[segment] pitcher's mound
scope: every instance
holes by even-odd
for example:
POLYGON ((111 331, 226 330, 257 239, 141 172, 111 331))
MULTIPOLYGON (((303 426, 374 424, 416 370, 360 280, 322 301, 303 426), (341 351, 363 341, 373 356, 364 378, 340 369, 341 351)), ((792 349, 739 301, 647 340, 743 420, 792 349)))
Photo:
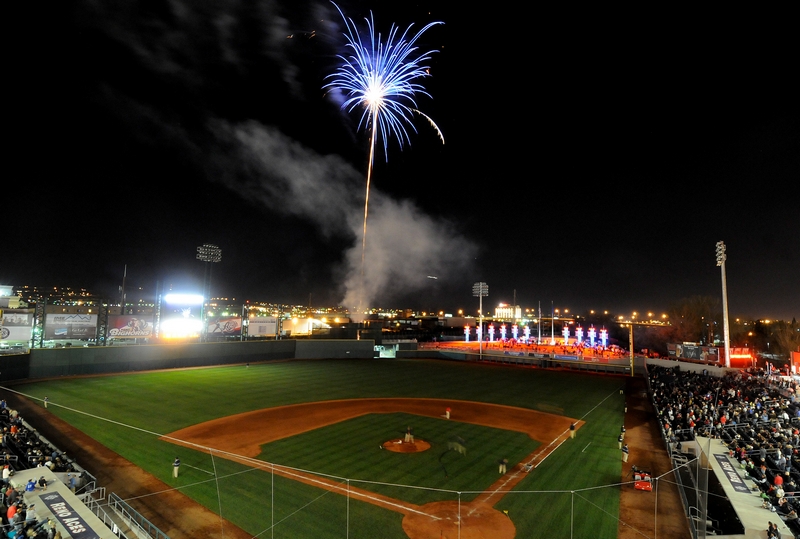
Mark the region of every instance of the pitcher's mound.
POLYGON ((459 505, 457 501, 429 503, 419 508, 420 512, 412 512, 404 517, 402 523, 403 528, 410 539, 427 539, 431 538, 452 539, 513 539, 516 534, 516 528, 508 515, 485 504, 462 503, 460 507, 461 517, 461 528, 459 534, 459 505))
POLYGON ((425 440, 417 439, 413 442, 405 442, 401 439, 393 439, 383 443, 382 447, 390 451, 402 453, 408 453, 421 452, 430 449, 431 444, 425 440))

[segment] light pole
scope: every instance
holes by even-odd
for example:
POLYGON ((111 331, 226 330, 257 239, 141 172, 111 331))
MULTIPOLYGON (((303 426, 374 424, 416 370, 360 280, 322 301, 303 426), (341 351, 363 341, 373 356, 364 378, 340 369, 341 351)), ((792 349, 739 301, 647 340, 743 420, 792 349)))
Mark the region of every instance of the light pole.
POLYGON ((127 264, 125 264, 124 269, 122 284, 120 288, 121 296, 121 314, 124 315, 126 314, 126 289, 125 291, 127 272, 127 264))
POLYGON ((488 285, 484 282, 476 282, 473 286, 473 296, 479 297, 479 359, 482 360, 482 344, 483 340, 482 331, 483 311, 482 306, 482 299, 484 296, 488 296, 488 285))
POLYGON ((242 321, 240 331, 240 341, 244 341, 247 337, 249 326, 249 309, 247 304, 245 303, 242 308, 242 321))
POLYGON ((630 364, 631 376, 634 377, 634 324, 632 320, 630 325, 629 323, 630 331, 629 337, 630 343, 629 342, 630 349, 630 364))
POLYGON ((197 247, 196 259, 205 262, 205 267, 203 293, 203 300, 201 308, 201 322, 203 323, 202 338, 206 341, 207 331, 206 310, 206 303, 210 298, 212 270, 211 264, 221 262, 221 250, 218 246, 211 244, 204 244, 201 246, 197 247))
POLYGON ((722 292, 723 304, 724 339, 725 359, 725 366, 730 368, 729 324, 728 319, 727 293, 726 276, 725 263, 727 258, 725 245, 722 241, 716 242, 716 263, 721 269, 722 292))
POLYGON ((538 304, 538 336, 537 345, 540 345, 542 341, 541 338, 541 320, 542 316, 541 305, 541 301, 539 301, 538 304))

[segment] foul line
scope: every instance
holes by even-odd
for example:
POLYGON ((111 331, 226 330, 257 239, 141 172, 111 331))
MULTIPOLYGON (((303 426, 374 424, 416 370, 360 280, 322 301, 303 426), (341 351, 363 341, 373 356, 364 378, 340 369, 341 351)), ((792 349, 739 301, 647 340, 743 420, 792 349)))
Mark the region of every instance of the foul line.
POLYGON ((195 469, 208 474, 211 475, 215 475, 214 472, 212 472, 205 470, 201 468, 196 467, 186 464, 182 464, 182 466, 184 466, 195 469))

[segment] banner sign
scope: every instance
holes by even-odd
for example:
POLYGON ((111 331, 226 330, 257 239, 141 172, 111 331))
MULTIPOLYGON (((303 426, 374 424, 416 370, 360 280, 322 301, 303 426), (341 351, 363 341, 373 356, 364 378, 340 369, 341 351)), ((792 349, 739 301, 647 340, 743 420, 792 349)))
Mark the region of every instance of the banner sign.
POLYGON ((129 315, 110 315, 108 325, 108 338, 113 339, 124 339, 149 338, 153 336, 154 328, 151 317, 145 317, 129 315))
POLYGON ((86 521, 79 515, 74 510, 64 499, 59 493, 52 493, 40 497, 48 509, 52 512, 55 517, 68 531, 72 539, 100 539, 99 535, 93 531, 86 521))
POLYGON ((208 319, 207 332, 208 335, 241 335, 242 319, 239 315, 235 317, 226 317, 210 318, 208 319))
POLYGON ((95 339, 97 332, 98 316, 85 314, 47 314, 45 318, 45 339, 50 340, 91 339, 95 339))
POLYGON ((4 340, 21 341, 30 341, 32 337, 33 323, 33 313, 28 310, 18 309, 3 309, 2 314, 2 319, 0 319, 0 339, 4 340))
POLYGON ((751 492, 747 485, 738 473, 726 455, 722 454, 713 454, 728 480, 736 492, 749 493, 751 492))
POLYGON ((708 361, 719 363, 719 348, 684 343, 678 344, 669 343, 667 346, 669 359, 684 359, 708 361))
POLYGON ((554 359, 561 360, 577 361, 579 358, 576 356, 570 355, 566 355, 554 354, 553 357, 554 359))
POLYGON ((278 331, 278 321, 276 317, 254 317, 249 319, 248 336, 253 337, 273 337, 277 335, 278 331))

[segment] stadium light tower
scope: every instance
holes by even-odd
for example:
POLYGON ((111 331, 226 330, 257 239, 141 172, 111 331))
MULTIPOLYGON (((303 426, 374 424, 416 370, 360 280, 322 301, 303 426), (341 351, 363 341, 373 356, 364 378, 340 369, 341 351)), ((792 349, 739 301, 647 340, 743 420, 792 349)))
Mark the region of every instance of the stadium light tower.
POLYGON ((202 335, 204 341, 207 333, 206 308, 206 304, 210 299, 212 271, 212 264, 217 263, 221 261, 221 250, 218 246, 211 244, 204 244, 201 246, 197 247, 196 259, 205 263, 203 294, 204 300, 201 307, 201 320, 203 324, 202 335))
POLYGON ((482 349, 483 335, 482 328, 483 319, 482 298, 488 295, 488 285, 484 282, 476 282, 473 286, 473 296, 479 297, 479 329, 478 333, 479 337, 479 357, 482 361, 482 349))
POLYGON ((725 263, 727 258, 726 253, 726 248, 724 242, 720 241, 716 243, 716 263, 721 269, 722 292, 723 306, 724 338, 725 360, 725 366, 730 368, 730 354, 729 323, 728 314, 727 295, 726 274, 725 263))

